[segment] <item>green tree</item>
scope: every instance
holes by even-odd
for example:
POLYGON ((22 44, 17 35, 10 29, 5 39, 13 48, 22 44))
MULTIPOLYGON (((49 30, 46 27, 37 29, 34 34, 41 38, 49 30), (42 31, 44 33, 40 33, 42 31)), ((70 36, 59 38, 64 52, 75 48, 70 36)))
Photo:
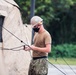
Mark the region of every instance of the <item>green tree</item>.
POLYGON ((29 23, 30 15, 30 8, 31 4, 30 6, 30 0, 15 0, 15 2, 19 5, 20 9, 22 15, 23 23, 29 23))
MULTIPOLYGON (((53 44, 69 43, 74 43, 76 41, 75 37, 76 39, 76 0, 35 0, 35 15, 37 15, 41 16, 44 20, 44 24, 45 28, 49 31, 52 36, 53 40, 53 44)), ((30 18, 30 14, 31 0, 15 0, 18 4, 22 10, 21 11, 21 12, 23 16, 22 16, 24 23, 29 23, 30 18)))

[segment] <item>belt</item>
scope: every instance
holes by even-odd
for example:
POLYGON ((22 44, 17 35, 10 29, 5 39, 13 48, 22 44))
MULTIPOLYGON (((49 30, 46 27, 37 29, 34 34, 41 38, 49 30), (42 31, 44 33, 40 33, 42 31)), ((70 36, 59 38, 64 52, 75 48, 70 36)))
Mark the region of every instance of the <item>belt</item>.
POLYGON ((43 56, 39 57, 33 57, 33 60, 45 58, 47 58, 47 56, 43 56))

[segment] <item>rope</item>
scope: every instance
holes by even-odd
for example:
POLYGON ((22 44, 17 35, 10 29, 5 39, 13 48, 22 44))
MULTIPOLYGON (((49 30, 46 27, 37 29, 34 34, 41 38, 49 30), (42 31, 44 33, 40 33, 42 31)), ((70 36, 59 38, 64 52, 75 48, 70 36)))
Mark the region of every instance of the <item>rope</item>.
POLYGON ((69 65, 67 66, 72 70, 75 75, 76 75, 75 71, 73 70, 63 57, 63 54, 62 53, 57 51, 56 53, 56 57, 57 59, 57 54, 60 54, 62 58, 62 60, 67 64, 65 65, 69 65))
POLYGON ((75 75, 76 75, 76 73, 69 65, 63 57, 62 58, 64 61, 69 67, 73 72, 75 75))
MULTIPOLYGON (((9 32, 9 33, 20 41, 22 41, 20 42, 26 45, 24 46, 28 46, 32 51, 33 49, 23 41, 16 36, 4 27, 3 27, 5 30, 9 32)), ((65 75, 67 75, 59 69, 54 65, 47 60, 48 62, 61 72, 65 75)), ((36 53, 39 55, 37 52, 36 53)), ((9 50, 9 49, 8 48, 8 50, 9 50)), ((15 49, 15 51, 16 51, 16 50, 15 49)), ((32 59, 32 56, 31 57, 32 59)))
MULTIPOLYGON (((12 33, 4 27, 3 28, 16 38, 20 41, 22 41, 20 42, 26 45, 24 46, 28 46, 30 49, 34 50, 32 48, 19 38, 12 33)), ((47 60, 47 61, 57 69, 62 73, 65 75, 67 75, 65 73, 58 68, 53 64, 47 60)), ((7 2, 20 9, 22 9, 13 4, 7 1, 5 2, 7 2)), ((6 50, 9 50, 9 49, 6 48, 6 50)), ((14 48, 12 49, 11 50, 16 49, 14 48)), ((21 50, 20 48, 19 50, 21 50)), ((15 50, 15 51, 16 51, 17 50, 15 50)), ((36 51, 36 53, 37 53, 37 52, 36 51)))
MULTIPOLYGON (((63 69, 64 69, 60 64, 57 60, 57 59, 56 57, 55 62, 58 62, 56 63, 60 65, 59 66, 63 69)), ((66 74, 68 72, 65 71, 66 70, 64 70, 66 74)))
POLYGON ((67 75, 65 73, 53 64, 47 60, 49 63, 50 64, 60 71, 63 75, 67 75))
POLYGON ((25 45, 22 45, 17 47, 11 48, 6 48, 0 47, 0 49, 4 50, 8 50, 17 51, 23 50, 23 48, 20 48, 24 46, 25 45), (21 49, 18 49, 19 48, 21 49))

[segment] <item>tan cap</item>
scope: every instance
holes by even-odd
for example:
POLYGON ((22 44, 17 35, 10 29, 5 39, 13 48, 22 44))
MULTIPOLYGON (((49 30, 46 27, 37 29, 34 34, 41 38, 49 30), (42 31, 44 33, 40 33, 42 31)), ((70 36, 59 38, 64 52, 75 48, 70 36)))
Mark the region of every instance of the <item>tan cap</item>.
POLYGON ((38 23, 42 24, 43 19, 41 17, 37 16, 33 16, 31 19, 30 23, 34 26, 38 24, 38 23))

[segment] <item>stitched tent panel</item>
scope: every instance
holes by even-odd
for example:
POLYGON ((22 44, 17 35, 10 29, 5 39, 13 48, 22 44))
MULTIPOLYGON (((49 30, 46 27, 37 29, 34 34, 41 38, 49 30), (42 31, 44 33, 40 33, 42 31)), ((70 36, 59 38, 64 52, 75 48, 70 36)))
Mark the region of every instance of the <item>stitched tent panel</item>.
MULTIPOLYGON (((27 27, 23 25, 20 12, 18 8, 8 3, 4 0, 0 0, 0 15, 5 16, 3 27, 5 28, 3 28, 2 32, 3 42, 1 46, 4 48, 10 48, 8 49, 12 48, 17 47, 24 45, 23 43, 21 43, 20 39, 21 40, 25 42, 25 44, 26 44, 30 45, 31 43, 31 27, 29 24, 28 27, 27 27), (12 34, 11 34, 7 31, 10 31, 12 34), (15 37, 18 37, 20 40, 19 40, 15 37), (11 35, 14 34, 16 36, 11 35), (3 29, 6 28, 7 30, 3 29)), ((2 62, 6 64, 4 64, 5 66, 3 67, 7 68, 8 75, 28 75, 28 70, 31 58, 30 53, 29 51, 25 51, 24 52, 23 47, 19 48, 22 50, 17 51, 7 50, 3 50, 3 52, 1 52, 3 57, 1 58, 4 59, 4 62, 2 62)), ((13 4, 18 5, 12 0, 6 0, 13 4)), ((4 75, 6 74, 2 74, 0 75, 4 75)), ((1 67, 0 69, 2 69, 1 67)))

